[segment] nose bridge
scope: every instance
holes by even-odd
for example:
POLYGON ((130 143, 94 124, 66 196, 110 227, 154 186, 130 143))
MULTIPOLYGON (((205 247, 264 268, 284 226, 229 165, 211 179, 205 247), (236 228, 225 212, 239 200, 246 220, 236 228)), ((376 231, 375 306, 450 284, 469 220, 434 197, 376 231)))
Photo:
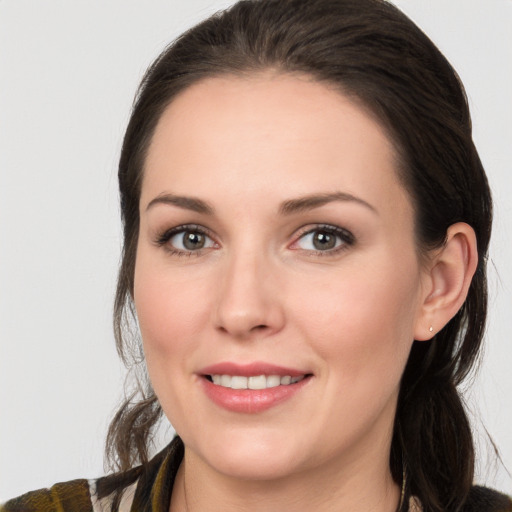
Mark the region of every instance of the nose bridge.
POLYGON ((282 306, 279 302, 275 278, 275 271, 272 259, 264 250, 259 251, 251 244, 246 243, 236 248, 232 248, 224 263, 224 267, 219 280, 219 292, 216 305, 215 322, 218 328, 239 338, 244 338, 256 332, 275 332, 282 327, 284 317, 282 306))

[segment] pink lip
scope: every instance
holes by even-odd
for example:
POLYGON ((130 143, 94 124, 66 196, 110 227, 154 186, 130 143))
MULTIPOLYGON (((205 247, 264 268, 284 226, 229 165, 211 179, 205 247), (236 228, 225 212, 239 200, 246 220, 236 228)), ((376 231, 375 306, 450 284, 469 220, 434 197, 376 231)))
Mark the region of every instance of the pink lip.
POLYGON ((209 366, 200 370, 200 382, 207 397, 217 405, 232 412, 256 414, 262 412, 280 404, 294 396, 308 384, 311 379, 311 374, 303 371, 259 362, 246 365, 226 362, 209 366), (216 385, 206 378, 207 375, 237 375, 242 376, 275 375, 296 377, 307 375, 304 379, 294 384, 278 386, 261 390, 251 390, 247 389, 237 390, 216 385))
POLYGON ((273 375, 297 377, 308 374, 309 372, 275 365, 263 362, 256 362, 248 364, 239 364, 231 362, 222 362, 201 369, 198 373, 202 375, 233 375, 244 376, 273 375))

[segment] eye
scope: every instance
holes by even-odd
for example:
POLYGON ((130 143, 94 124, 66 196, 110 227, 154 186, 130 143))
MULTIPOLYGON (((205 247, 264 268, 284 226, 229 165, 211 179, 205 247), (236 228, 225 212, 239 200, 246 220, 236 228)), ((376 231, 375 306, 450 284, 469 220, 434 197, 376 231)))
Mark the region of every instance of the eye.
POLYGON ((169 243, 174 247, 179 250, 189 251, 193 251, 205 248, 211 240, 204 234, 200 232, 196 231, 183 231, 183 232, 176 234, 170 238, 169 243))
POLYGON ((158 245, 165 245, 168 250, 172 253, 185 254, 197 253, 203 249, 213 248, 217 245, 212 238, 206 233, 204 229, 198 226, 178 226, 167 231, 157 239, 158 245))
POLYGON ((347 230, 334 226, 320 226, 309 230, 301 236, 294 245, 297 248, 302 250, 318 252, 336 252, 353 244, 355 240, 353 235, 347 230))

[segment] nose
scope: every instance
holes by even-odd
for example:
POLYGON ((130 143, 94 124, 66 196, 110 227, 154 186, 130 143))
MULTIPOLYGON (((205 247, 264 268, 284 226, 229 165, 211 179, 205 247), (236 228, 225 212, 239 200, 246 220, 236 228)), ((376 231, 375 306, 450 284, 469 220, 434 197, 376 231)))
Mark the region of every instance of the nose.
POLYGON ((268 260, 260 255, 242 254, 225 261, 225 267, 219 278, 218 296, 214 310, 214 324, 217 329, 238 339, 246 339, 256 337, 264 337, 279 332, 284 326, 285 318, 281 295, 280 284, 276 276, 276 271, 268 260))

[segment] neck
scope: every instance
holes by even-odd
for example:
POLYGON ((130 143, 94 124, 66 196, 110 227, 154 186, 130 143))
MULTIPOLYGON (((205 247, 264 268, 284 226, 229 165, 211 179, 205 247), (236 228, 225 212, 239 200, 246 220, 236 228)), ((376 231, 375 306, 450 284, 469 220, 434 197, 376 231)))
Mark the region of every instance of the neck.
POLYGON ((340 465, 338 460, 322 467, 294 474, 276 480, 244 480, 221 474, 203 461, 187 448, 177 476, 172 497, 170 512, 195 512, 207 510, 211 512, 263 512, 287 510, 298 512, 330 512, 344 510, 355 512, 396 512, 401 492, 399 486, 393 481, 389 468, 388 457, 376 457, 375 453, 367 452, 366 456, 354 458, 352 463, 340 465))

